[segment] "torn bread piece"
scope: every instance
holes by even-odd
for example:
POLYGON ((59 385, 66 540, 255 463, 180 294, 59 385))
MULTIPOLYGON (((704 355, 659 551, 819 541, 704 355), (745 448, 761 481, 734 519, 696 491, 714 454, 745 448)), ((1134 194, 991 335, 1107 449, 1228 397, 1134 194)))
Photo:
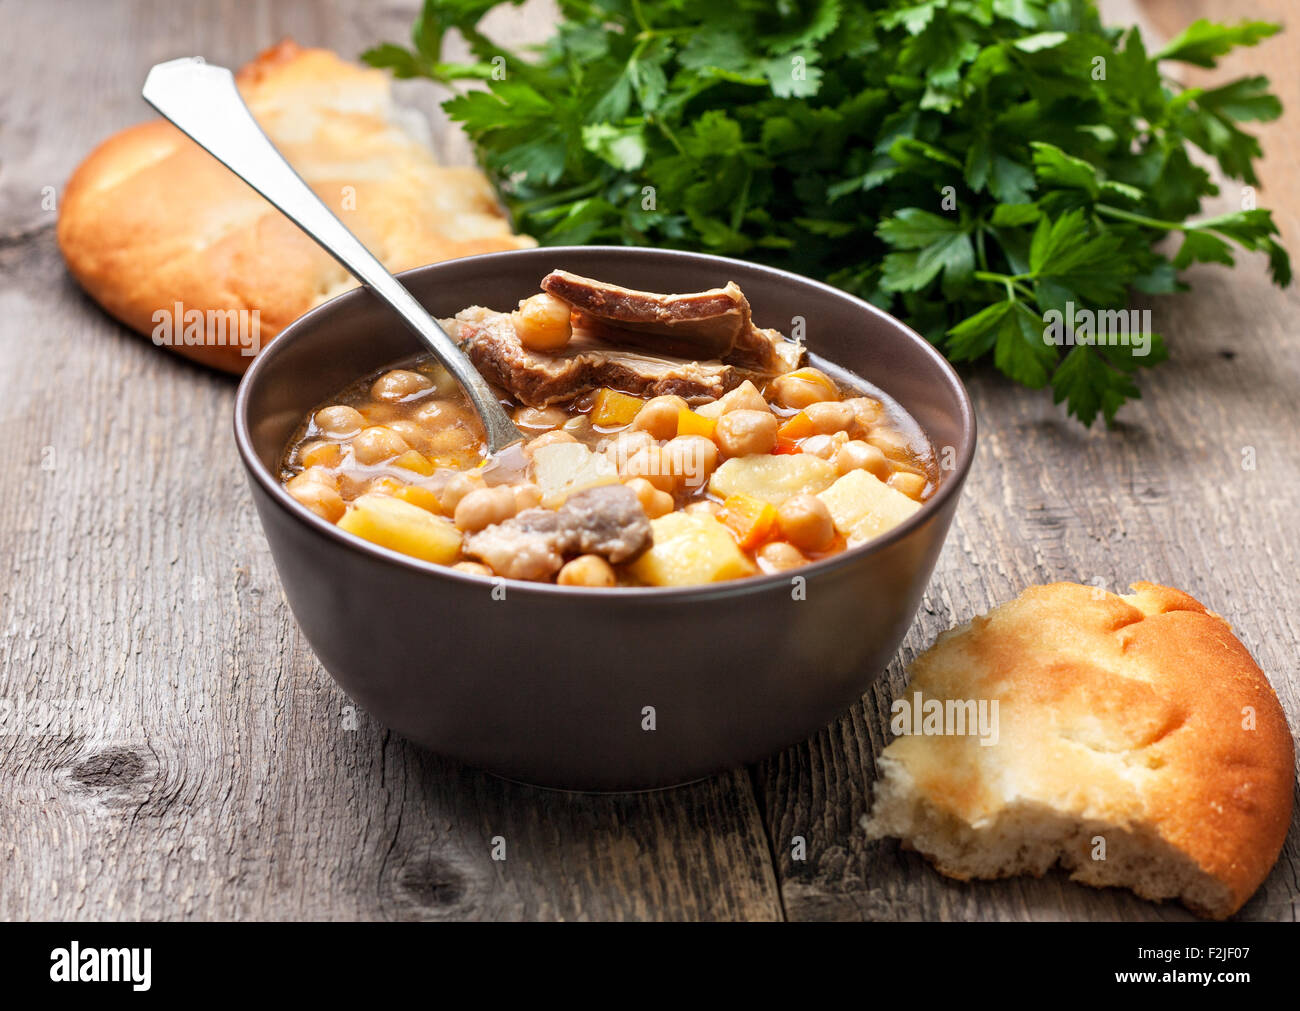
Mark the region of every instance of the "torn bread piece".
POLYGON ((1222 919, 1237 911, 1266 878, 1282 847, 1291 817, 1294 770, 1292 739, 1282 709, 1265 676, 1224 620, 1181 591, 1140 582, 1127 597, 1068 582, 1029 588, 1018 598, 943 635, 913 663, 909 687, 891 711, 898 736, 880 755, 872 812, 862 820, 870 838, 897 837, 949 876, 963 880, 1043 873, 1058 865, 1085 885, 1126 887, 1151 900, 1178 899, 1198 915, 1222 919), (982 702, 986 715, 976 733, 969 724, 982 702), (934 718, 931 728, 910 711, 918 708, 934 718))
MULTIPOLYGON (((309 309, 358 284, 331 256, 234 174, 168 122, 156 118, 121 131, 104 141, 75 171, 60 202, 57 239, 70 273, 104 309, 129 327, 207 366, 242 374, 265 343, 309 309)), ((297 172, 392 273, 443 260, 536 245, 530 237, 514 235, 486 177, 477 168, 440 166, 428 144, 423 117, 395 102, 388 74, 343 60, 334 53, 285 41, 263 52, 237 73, 239 91, 258 123, 297 172)))

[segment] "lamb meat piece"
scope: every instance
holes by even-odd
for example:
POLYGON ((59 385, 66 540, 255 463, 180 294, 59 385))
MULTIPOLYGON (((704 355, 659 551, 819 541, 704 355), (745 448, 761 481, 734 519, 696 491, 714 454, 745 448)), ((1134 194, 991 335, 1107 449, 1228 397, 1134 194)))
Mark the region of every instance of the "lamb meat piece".
POLYGON ((736 282, 728 282, 725 287, 690 294, 662 294, 635 290, 587 278, 558 269, 543 279, 541 289, 565 302, 594 323, 592 329, 609 342, 637 346, 665 354, 697 360, 717 360, 743 368, 775 375, 797 369, 802 357, 802 346, 785 340, 778 331, 757 328, 752 322, 750 305, 736 282))
POLYGON ((564 518, 570 532, 567 554, 599 554, 613 564, 629 561, 637 557, 652 544, 652 530, 649 519, 634 491, 623 484, 608 484, 587 489, 571 496, 556 512, 564 518))
POLYGON ((520 402, 535 408, 568 401, 581 394, 607 386, 641 397, 675 394, 695 403, 715 399, 741 383, 744 377, 734 366, 714 361, 700 362, 610 348, 598 336, 577 325, 568 346, 557 352, 536 352, 523 347, 515 331, 511 315, 471 308, 443 326, 458 339, 473 363, 487 380, 511 392, 520 402))
POLYGON ((634 492, 620 483, 587 489, 572 496, 557 510, 538 507, 525 510, 514 517, 467 536, 463 545, 464 552, 483 561, 499 575, 509 578, 532 580, 550 579, 563 566, 566 555, 599 554, 614 564, 635 559, 652 544, 652 532, 650 522, 634 492))

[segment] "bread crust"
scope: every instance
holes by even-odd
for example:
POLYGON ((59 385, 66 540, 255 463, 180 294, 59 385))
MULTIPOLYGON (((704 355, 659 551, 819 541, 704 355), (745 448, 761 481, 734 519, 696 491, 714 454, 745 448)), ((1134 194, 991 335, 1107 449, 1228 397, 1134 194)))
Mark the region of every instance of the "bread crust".
POLYGON ((1068 582, 1032 587, 1015 600, 943 635, 913 664, 908 692, 936 699, 998 699, 1001 735, 997 746, 983 747, 970 736, 900 736, 882 753, 876 804, 867 823, 870 835, 899 835, 955 878, 1001 876, 974 853, 927 844, 914 812, 923 809, 969 841, 1003 817, 1013 823, 1027 809, 1050 813, 1062 824, 1111 827, 1111 865, 1104 873, 1087 858, 1086 845, 1061 848, 1061 862, 1087 883, 1123 883, 1152 898, 1173 897, 1115 877, 1117 862, 1132 858, 1169 863, 1183 858, 1219 886, 1197 892, 1214 900, 1178 895, 1198 914, 1222 918, 1236 912, 1266 878, 1284 843, 1291 819, 1295 775, 1292 737, 1277 696, 1259 667, 1222 618, 1182 591, 1141 581, 1127 597, 1068 582))
MULTIPOLYGON (((280 213, 170 124, 158 119, 126 129, 102 142, 73 173, 62 198, 56 236, 70 272, 108 313, 147 337, 155 333, 159 310, 215 310, 258 310, 262 346, 300 314, 357 283, 354 279, 280 213)), ((300 174, 391 271, 398 271, 449 258, 534 245, 533 240, 512 234, 486 179, 476 169, 439 167, 427 147, 403 125, 385 73, 349 64, 327 50, 302 48, 288 40, 262 53, 236 75, 240 89, 254 116, 300 174)), ((239 344, 216 345, 218 334, 206 325, 201 343, 172 343, 173 349, 210 367, 241 374, 253 360, 239 344)))

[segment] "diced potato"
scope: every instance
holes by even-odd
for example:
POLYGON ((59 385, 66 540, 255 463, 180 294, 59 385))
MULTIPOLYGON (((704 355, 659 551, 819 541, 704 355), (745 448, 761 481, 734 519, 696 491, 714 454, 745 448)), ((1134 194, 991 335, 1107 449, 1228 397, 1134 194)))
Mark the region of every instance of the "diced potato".
POLYGON ((645 403, 643 399, 608 388, 603 388, 596 392, 590 415, 591 423, 598 426, 607 427, 623 426, 631 423, 645 403))
POLYGON ((436 493, 430 489, 419 485, 405 485, 391 493, 396 497, 427 511, 441 514, 442 511, 440 501, 436 493))
POLYGON ((340 528, 372 542, 399 552, 440 564, 449 564, 457 558, 461 544, 461 534, 450 521, 403 500, 382 493, 369 493, 358 498, 337 524, 340 528))
POLYGON ((652 586, 690 586, 739 578, 754 574, 758 569, 742 552, 725 526, 710 515, 698 513, 673 512, 652 521, 654 545, 631 566, 632 575, 641 582, 652 586))
POLYGON ((415 450, 408 450, 397 457, 393 462, 394 466, 409 470, 424 476, 430 476, 434 470, 433 464, 422 454, 415 450))
POLYGON ((579 442, 558 442, 540 447, 532 453, 532 481, 541 489, 543 506, 557 508, 572 494, 590 487, 619 482, 617 467, 602 454, 596 454, 579 442))
POLYGON ((846 537, 849 547, 876 537, 902 522, 918 510, 921 504, 885 484, 866 470, 853 470, 841 477, 819 496, 827 506, 838 531, 846 537))
POLYGON ((815 494, 830 487, 836 476, 836 469, 830 462, 809 454, 795 453, 779 455, 753 455, 726 460, 713 474, 710 483, 710 490, 721 499, 740 493, 778 506, 786 499, 797 494, 815 494))

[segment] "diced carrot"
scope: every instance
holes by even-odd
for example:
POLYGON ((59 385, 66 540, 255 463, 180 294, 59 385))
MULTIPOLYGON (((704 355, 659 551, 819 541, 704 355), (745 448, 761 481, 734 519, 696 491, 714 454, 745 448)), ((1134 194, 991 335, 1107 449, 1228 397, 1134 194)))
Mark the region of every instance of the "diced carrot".
POLYGON ((432 474, 435 466, 422 454, 415 450, 408 450, 397 457, 393 462, 395 466, 426 476, 432 474))
POLYGON ((603 427, 615 427, 630 424, 645 403, 642 399, 608 388, 601 388, 595 395, 590 415, 591 424, 603 427))
POLYGON ((697 435, 712 439, 716 426, 716 421, 698 414, 688 408, 683 407, 678 410, 678 418, 677 435, 697 435))
POLYGON ((805 411, 800 411, 785 421, 778 429, 778 435, 790 440, 796 440, 808 437, 817 433, 812 421, 805 411))
POLYGON ((801 450, 797 442, 791 439, 778 435, 775 446, 771 452, 775 455, 791 455, 800 453, 801 450))
POLYGON ((726 497, 718 517, 728 528, 742 549, 752 551, 776 535, 778 525, 777 509, 771 504, 747 495, 737 494, 726 497))

